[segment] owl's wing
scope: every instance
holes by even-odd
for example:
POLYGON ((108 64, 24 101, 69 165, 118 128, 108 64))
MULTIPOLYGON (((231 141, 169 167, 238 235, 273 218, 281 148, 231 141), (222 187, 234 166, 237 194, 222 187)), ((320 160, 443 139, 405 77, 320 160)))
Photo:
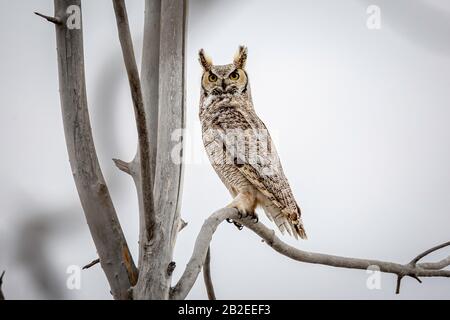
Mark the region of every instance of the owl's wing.
POLYGON ((268 131, 263 123, 252 110, 242 110, 235 108, 227 108, 217 113, 213 123, 215 128, 220 132, 224 150, 233 163, 240 171, 268 200, 263 206, 269 217, 273 219, 282 232, 286 229, 289 233, 293 232, 294 236, 299 236, 304 239, 307 237, 301 219, 301 211, 296 202, 287 179, 283 171, 278 155, 268 131))

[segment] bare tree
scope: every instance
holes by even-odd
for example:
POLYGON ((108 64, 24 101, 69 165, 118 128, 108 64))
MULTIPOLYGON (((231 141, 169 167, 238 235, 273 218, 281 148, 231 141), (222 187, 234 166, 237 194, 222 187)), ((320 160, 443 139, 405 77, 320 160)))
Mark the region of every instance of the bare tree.
POLYGON ((185 299, 191 290, 202 268, 209 299, 215 299, 211 276, 209 246, 216 228, 226 219, 237 221, 260 236, 268 245, 281 254, 301 262, 326 265, 340 268, 365 269, 375 265, 383 272, 397 275, 397 293, 403 277, 411 277, 421 281, 420 277, 450 277, 450 270, 443 270, 450 265, 450 257, 434 263, 418 263, 421 259, 430 253, 450 245, 450 241, 419 254, 408 265, 375 260, 350 258, 302 251, 284 243, 269 229, 261 223, 243 219, 235 209, 222 209, 211 215, 205 222, 197 238, 191 258, 180 280, 172 287, 172 275, 174 268, 173 255, 177 235, 186 225, 179 215, 183 170, 182 164, 170 158, 174 148, 182 139, 181 132, 178 141, 172 141, 173 133, 185 127, 185 44, 187 1, 179 0, 146 0, 143 61, 140 76, 137 65, 124 0, 113 0, 119 37, 130 86, 139 140, 137 154, 131 162, 114 159, 118 168, 131 176, 136 185, 140 211, 139 262, 136 268, 131 256, 98 162, 90 125, 84 72, 83 31, 81 17, 81 0, 55 0, 55 15, 51 17, 39 14, 56 26, 61 102, 66 140, 73 174, 83 208, 99 257, 99 261, 110 284, 114 299, 185 299), (69 22, 77 12, 69 9, 75 5, 79 10, 79 28, 74 28, 69 22))

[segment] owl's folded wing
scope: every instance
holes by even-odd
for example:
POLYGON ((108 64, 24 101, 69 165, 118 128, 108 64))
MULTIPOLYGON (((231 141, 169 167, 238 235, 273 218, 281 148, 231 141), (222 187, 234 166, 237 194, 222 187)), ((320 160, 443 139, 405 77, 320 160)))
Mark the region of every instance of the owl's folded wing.
POLYGON ((244 112, 234 108, 221 112, 214 122, 214 126, 218 129, 222 145, 226 154, 226 158, 231 159, 230 163, 234 164, 239 170, 268 200, 267 206, 270 206, 269 211, 272 211, 272 219, 278 220, 273 215, 282 214, 282 221, 286 221, 291 224, 287 230, 291 228, 294 233, 300 235, 301 238, 306 238, 300 217, 301 213, 283 170, 277 153, 269 133, 264 124, 257 116, 254 112, 244 112))

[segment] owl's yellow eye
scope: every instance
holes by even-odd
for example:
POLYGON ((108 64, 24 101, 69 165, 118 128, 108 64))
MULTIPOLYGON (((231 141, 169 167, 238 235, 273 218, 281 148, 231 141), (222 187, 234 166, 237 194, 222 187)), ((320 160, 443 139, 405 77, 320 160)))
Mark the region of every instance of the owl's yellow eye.
POLYGON ((211 82, 216 82, 218 78, 215 74, 210 74, 208 80, 211 82))
POLYGON ((236 71, 235 71, 231 73, 229 77, 230 79, 235 81, 239 79, 240 77, 239 73, 236 71))

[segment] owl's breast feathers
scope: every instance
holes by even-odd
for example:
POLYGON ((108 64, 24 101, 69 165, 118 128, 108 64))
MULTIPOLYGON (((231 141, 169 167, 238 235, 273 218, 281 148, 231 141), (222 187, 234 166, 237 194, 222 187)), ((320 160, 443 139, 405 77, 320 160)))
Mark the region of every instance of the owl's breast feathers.
POLYGON ((272 219, 277 220, 279 215, 283 216, 284 221, 288 220, 294 232, 303 238, 307 238, 300 218, 301 213, 283 170, 276 150, 269 133, 266 127, 256 114, 250 101, 240 96, 228 96, 202 99, 200 110, 200 120, 202 125, 203 141, 208 155, 213 166, 222 179, 221 172, 224 165, 233 167, 261 193, 267 200, 262 205, 266 212, 271 211, 272 219))

